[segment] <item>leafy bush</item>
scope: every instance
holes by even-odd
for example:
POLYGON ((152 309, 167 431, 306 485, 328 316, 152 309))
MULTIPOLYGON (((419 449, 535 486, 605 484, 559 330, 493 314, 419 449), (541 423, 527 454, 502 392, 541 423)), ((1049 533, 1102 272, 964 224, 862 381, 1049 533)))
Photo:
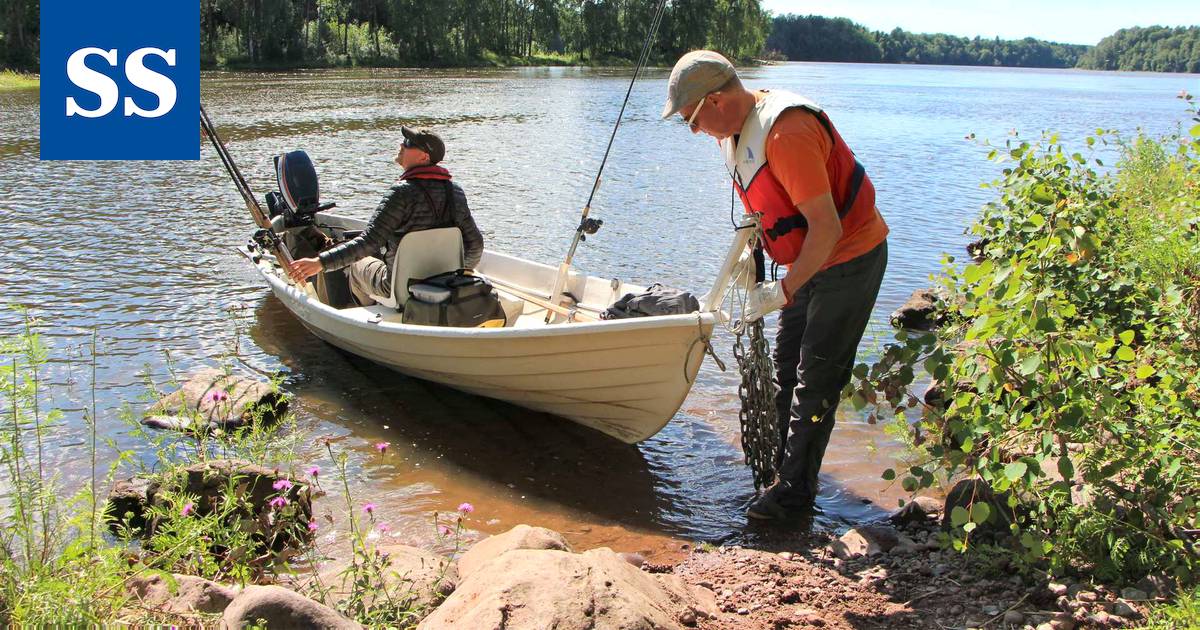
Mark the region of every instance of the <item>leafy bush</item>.
MULTIPOLYGON (((1058 572, 1084 570, 1102 579, 1133 579, 1154 571, 1169 571, 1182 580, 1196 580, 1200 566, 1200 374, 1198 289, 1200 285, 1200 123, 1189 132, 1155 140, 1140 136, 1131 143, 1101 129, 1086 141, 1091 149, 1116 147, 1124 157, 1115 172, 1104 172, 1101 158, 1068 151, 1054 134, 1032 143, 1013 138, 990 156, 1008 165, 993 186, 999 194, 971 230, 984 242, 983 261, 961 267, 948 257, 943 268, 949 324, 933 334, 915 336, 901 331, 873 365, 857 365, 850 393, 856 407, 878 402, 903 419, 910 409, 921 413, 909 426, 920 459, 900 480, 909 492, 961 477, 980 478, 999 494, 1019 557, 1058 572), (941 396, 928 404, 911 393, 922 368, 941 396)), ((976 529, 996 519, 982 502, 955 515, 954 547, 966 550, 976 529)))

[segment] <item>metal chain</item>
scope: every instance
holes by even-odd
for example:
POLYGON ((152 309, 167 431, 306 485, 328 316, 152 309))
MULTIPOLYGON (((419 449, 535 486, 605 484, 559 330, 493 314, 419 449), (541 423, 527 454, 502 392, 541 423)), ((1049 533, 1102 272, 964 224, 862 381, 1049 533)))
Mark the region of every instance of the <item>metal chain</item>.
POLYGON ((783 434, 775 403, 777 389, 774 379, 774 367, 765 333, 763 320, 759 319, 743 326, 743 330, 737 332, 733 351, 741 377, 739 392, 741 403, 739 414, 742 446, 746 465, 751 467, 756 491, 766 487, 774 481, 783 444, 781 438, 783 434), (749 351, 743 343, 743 332, 748 335, 749 351))

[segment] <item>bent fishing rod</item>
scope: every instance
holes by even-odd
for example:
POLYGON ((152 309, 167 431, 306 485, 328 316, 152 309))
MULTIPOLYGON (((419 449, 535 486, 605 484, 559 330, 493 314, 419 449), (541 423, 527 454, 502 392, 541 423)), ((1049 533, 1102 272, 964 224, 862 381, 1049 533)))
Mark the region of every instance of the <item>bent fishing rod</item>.
MULTIPOLYGON (((660 0, 653 18, 636 67, 617 117, 588 198, 582 211, 581 219, 564 262, 559 266, 550 296, 550 302, 556 305, 561 303, 563 291, 574 256, 580 243, 586 240, 587 235, 596 233, 602 225, 602 220, 589 218, 592 203, 601 183, 602 174, 619 128, 634 85, 641 71, 648 60, 653 40, 658 30, 665 12, 666 0, 660 0)), ((548 309, 544 323, 548 324, 553 317, 555 311, 548 309)))
POLYGON ((200 118, 202 129, 208 137, 236 187, 253 219, 260 229, 254 234, 254 241, 262 247, 271 250, 284 271, 285 282, 290 280, 287 272, 293 260, 289 252, 277 233, 273 229, 270 219, 263 210, 224 144, 217 133, 202 104, 200 110, 200 118))

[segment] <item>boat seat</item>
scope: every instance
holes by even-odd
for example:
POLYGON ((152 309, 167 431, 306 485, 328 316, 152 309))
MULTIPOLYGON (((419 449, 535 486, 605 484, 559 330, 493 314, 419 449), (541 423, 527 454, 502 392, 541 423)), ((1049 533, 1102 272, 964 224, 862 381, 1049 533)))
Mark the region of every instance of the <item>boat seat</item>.
POLYGON ((438 274, 462 269, 464 265, 464 251, 461 232, 456 226, 411 232, 402 237, 396 248, 393 266, 391 271, 392 299, 381 298, 377 296, 370 296, 381 304, 401 310, 409 296, 408 287, 410 279, 423 279, 438 274))

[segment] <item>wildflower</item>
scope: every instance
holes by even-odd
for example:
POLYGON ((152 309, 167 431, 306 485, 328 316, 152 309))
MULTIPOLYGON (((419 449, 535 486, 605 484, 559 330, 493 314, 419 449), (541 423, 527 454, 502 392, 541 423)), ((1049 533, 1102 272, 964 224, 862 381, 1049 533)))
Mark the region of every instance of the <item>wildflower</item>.
POLYGON ((381 454, 385 454, 390 444, 389 442, 383 441, 385 442, 379 442, 374 445, 375 449, 381 454))
POLYGON ((312 532, 316 532, 318 528, 318 525, 317 521, 313 520, 308 523, 307 528, 308 526, 308 531, 312 532))
POLYGON ((219 403, 228 400, 229 398, 228 394, 222 390, 217 389, 211 391, 205 396, 205 400, 212 403, 219 403))
POLYGON ((270 499, 269 505, 273 508, 280 508, 287 505, 289 501, 284 497, 278 496, 270 499))
POLYGON ((473 512, 474 508, 472 504, 468 502, 463 502, 458 506, 457 510, 463 514, 469 514, 473 512))
POLYGON ((319 475, 320 471, 320 467, 318 465, 314 465, 308 469, 307 473, 311 478, 316 479, 319 475))
POLYGON ((366 503, 363 507, 363 511, 369 515, 373 514, 376 508, 375 503, 366 503))
POLYGON ((386 533, 390 531, 390 526, 386 523, 379 523, 377 527, 381 533, 386 533))
POLYGON ((188 502, 182 507, 181 512, 181 516, 185 517, 189 516, 194 513, 195 509, 194 503, 188 502))
POLYGON ((444 525, 439 525, 438 528, 439 534, 443 536, 449 536, 452 532, 448 526, 444 525))
POLYGON ((293 484, 290 480, 286 479, 279 479, 273 483, 273 488, 278 491, 283 490, 287 490, 292 488, 293 484))

